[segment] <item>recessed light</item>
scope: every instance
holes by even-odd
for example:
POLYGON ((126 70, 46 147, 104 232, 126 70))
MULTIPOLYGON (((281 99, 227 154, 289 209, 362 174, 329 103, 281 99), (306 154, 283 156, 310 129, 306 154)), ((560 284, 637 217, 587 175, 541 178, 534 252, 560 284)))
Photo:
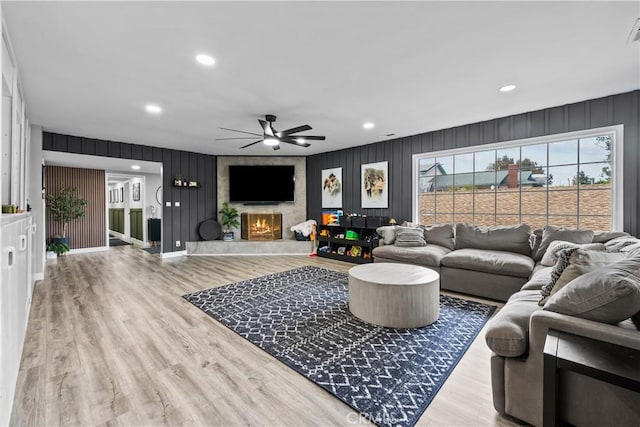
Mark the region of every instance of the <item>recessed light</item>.
POLYGON ((500 87, 499 90, 501 92, 508 92, 513 91, 516 87, 516 85, 514 84, 510 84, 500 87))
POLYGON ((159 106, 155 104, 147 104, 145 107, 145 109, 148 113, 153 114, 158 114, 162 113, 162 108, 159 106))
POLYGON ((268 138, 264 140, 264 144, 270 146, 274 146, 279 144, 279 142, 277 139, 273 138, 268 138))
POLYGON ((196 59, 199 63, 207 66, 211 66, 215 64, 215 59, 212 57, 206 54, 197 54, 196 59))
POLYGON ((363 128, 368 130, 374 128, 374 123, 370 122, 366 122, 363 124, 363 128))
POLYGON ((138 165, 131 165, 131 169, 135 170, 139 170, 141 167, 138 165))

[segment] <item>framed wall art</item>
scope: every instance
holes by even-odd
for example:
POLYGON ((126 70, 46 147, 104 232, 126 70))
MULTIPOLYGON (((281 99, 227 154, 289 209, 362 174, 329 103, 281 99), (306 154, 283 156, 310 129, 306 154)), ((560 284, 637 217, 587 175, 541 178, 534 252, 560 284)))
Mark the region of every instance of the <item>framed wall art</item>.
POLYGON ((132 193, 133 201, 140 201, 140 183, 134 183, 132 187, 132 193))
POLYGON ((342 168, 332 168, 330 169, 325 169, 321 171, 322 191, 322 208, 342 208, 342 168))
POLYGON ((361 194, 362 208, 388 208, 388 190, 389 186, 388 173, 388 161, 380 162, 361 165, 361 194))

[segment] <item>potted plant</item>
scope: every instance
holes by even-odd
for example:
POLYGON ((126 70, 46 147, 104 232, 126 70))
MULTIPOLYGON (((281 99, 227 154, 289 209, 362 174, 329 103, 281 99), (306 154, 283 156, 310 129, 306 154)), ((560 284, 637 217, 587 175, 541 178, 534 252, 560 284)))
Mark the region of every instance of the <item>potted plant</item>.
POLYGON ((87 200, 79 197, 77 193, 78 189, 75 187, 64 187, 56 193, 46 195, 46 203, 49 214, 53 220, 62 224, 62 235, 53 237, 51 242, 62 242, 69 248, 69 240, 67 236, 68 226, 70 223, 84 217, 87 200))
POLYGON ((59 241, 53 241, 47 245, 46 249, 47 253, 47 259, 52 259, 62 255, 70 250, 69 245, 63 242, 59 241))
POLYGON ((240 224, 238 220, 238 213, 237 209, 229 206, 227 202, 223 202, 222 208, 219 212, 221 216, 221 222, 223 229, 223 241, 234 241, 234 233, 230 228, 237 228, 240 224))

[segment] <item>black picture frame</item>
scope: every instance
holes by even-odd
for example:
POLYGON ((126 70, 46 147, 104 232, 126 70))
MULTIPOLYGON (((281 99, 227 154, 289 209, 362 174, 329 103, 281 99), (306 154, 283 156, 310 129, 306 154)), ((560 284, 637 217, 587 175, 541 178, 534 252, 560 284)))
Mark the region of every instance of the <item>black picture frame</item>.
POLYGON ((124 189, 122 186, 120 189, 120 202, 124 202, 124 189))
POLYGON ((140 201, 140 183, 134 183, 132 187, 132 197, 133 201, 140 201))

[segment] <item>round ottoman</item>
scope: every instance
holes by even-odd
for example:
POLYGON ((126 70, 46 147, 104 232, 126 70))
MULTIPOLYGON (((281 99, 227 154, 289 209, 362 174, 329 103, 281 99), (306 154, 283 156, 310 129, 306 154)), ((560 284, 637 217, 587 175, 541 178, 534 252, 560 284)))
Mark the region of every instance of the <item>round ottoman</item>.
POLYGON ((371 263, 352 267, 349 271, 349 309, 353 315, 366 322, 385 327, 400 328, 413 328, 425 326, 435 322, 439 315, 439 274, 427 268, 413 265, 393 263, 371 263))

